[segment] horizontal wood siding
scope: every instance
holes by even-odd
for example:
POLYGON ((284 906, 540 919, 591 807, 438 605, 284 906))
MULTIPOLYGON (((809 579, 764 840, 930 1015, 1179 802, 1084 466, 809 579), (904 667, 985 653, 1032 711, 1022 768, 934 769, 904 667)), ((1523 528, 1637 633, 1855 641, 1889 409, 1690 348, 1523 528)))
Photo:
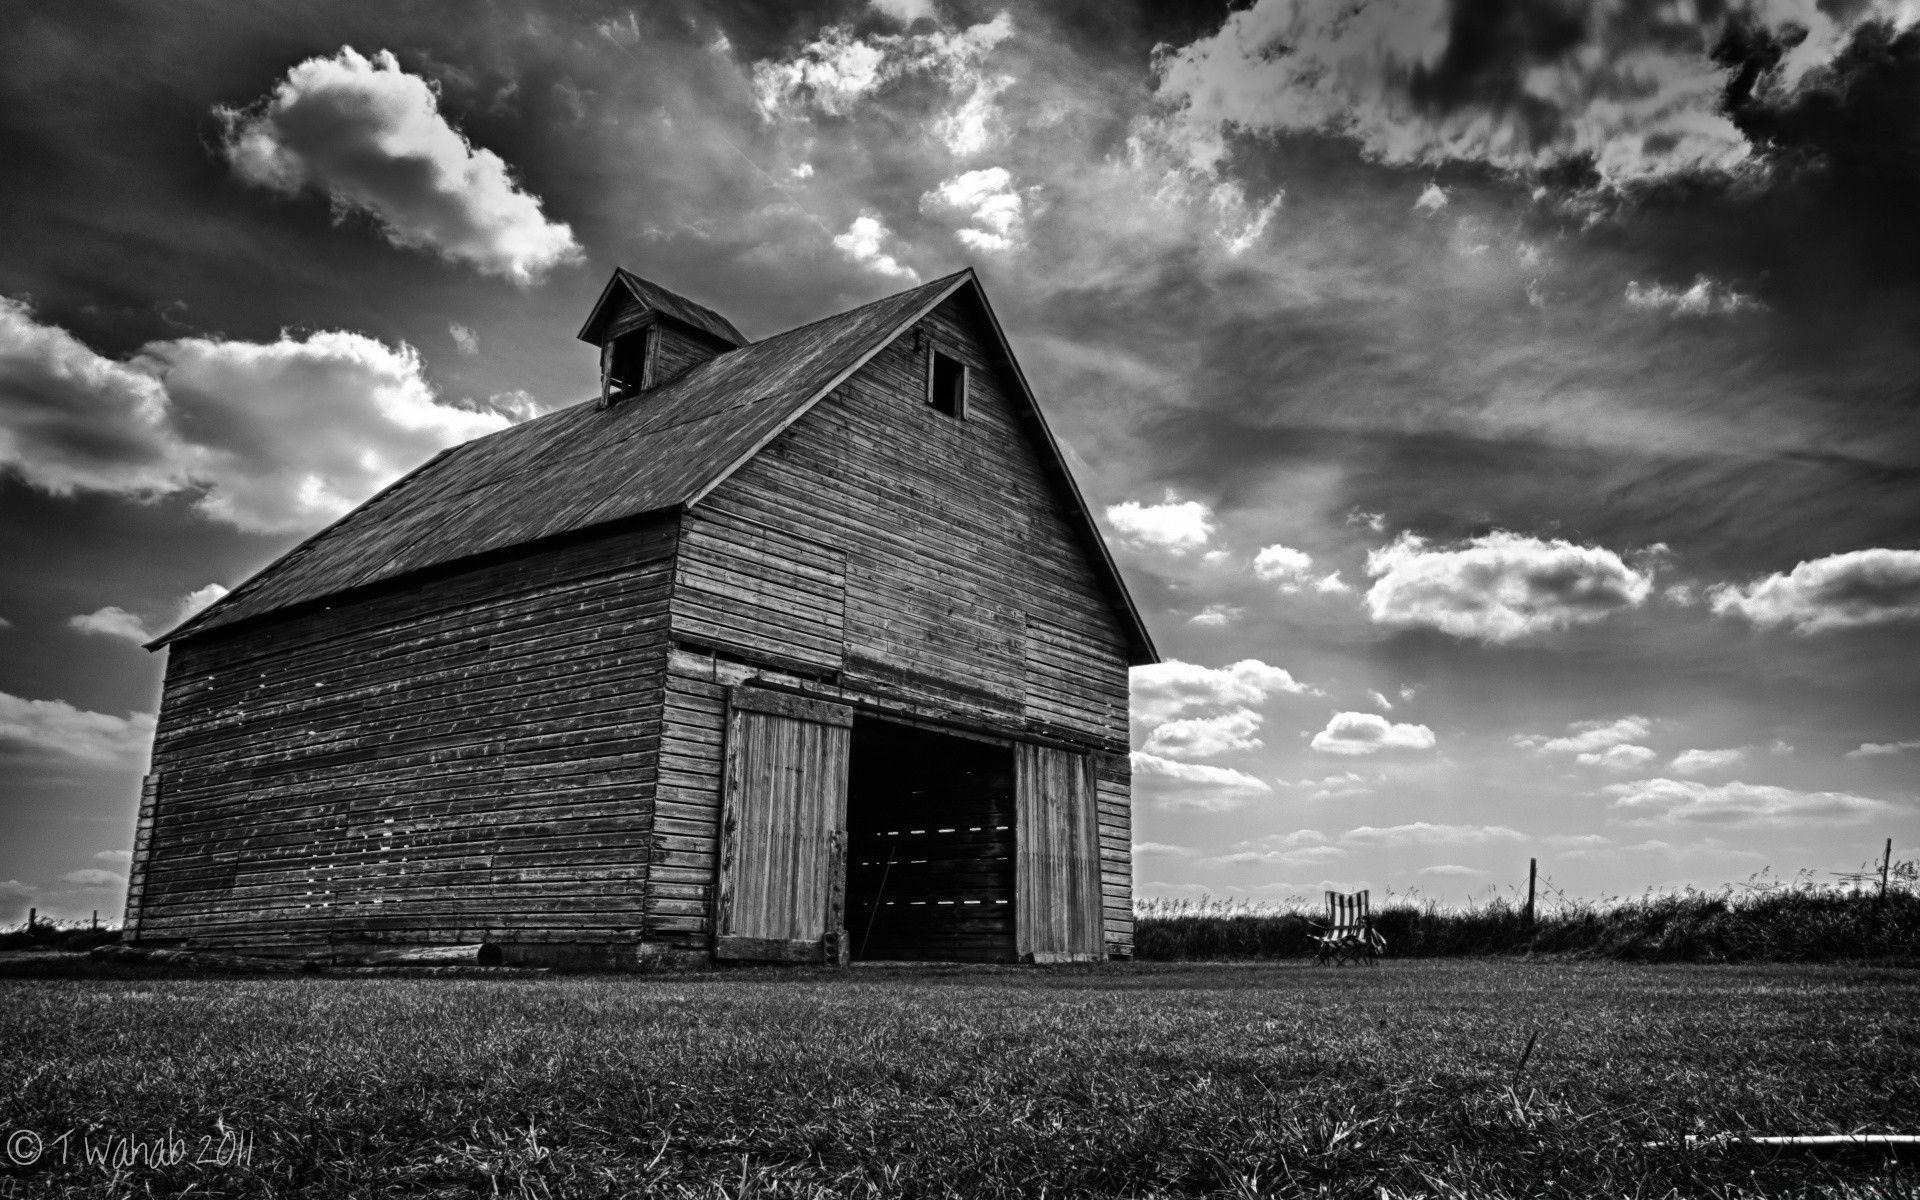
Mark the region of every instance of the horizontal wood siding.
POLYGON ((1132 862, 1130 783, 1131 765, 1129 755, 1103 753, 1094 755, 1102 906, 1106 949, 1110 958, 1131 958, 1133 954, 1132 862))
POLYGON ((189 639, 174 645, 153 761, 159 788, 139 899, 140 936, 220 942, 421 941, 636 941, 643 937, 666 658, 667 607, 676 522, 660 519, 641 528, 545 549, 264 625, 189 639))
POLYGON ((834 670, 843 663, 845 575, 846 556, 843 550, 723 513, 690 512, 684 520, 672 604, 675 637, 716 648, 741 651, 772 661, 834 670))
MULTIPOLYGON (((725 641, 769 662, 834 670, 832 690, 852 698, 1000 730, 1080 741, 1089 748, 1124 754, 1127 738, 1127 638, 1057 480, 1035 448, 1041 430, 1027 417, 974 303, 962 293, 890 344, 690 511, 674 616, 674 636, 696 644, 718 640, 724 607, 706 599, 710 579, 730 580, 739 600, 773 598, 774 609, 725 641), (963 420, 946 416, 925 403, 928 355, 936 348, 967 364, 971 383, 963 420), (827 598, 834 569, 841 570, 840 659, 830 653, 836 612, 827 598)), ((1111 945, 1131 944, 1130 881, 1124 858, 1106 874, 1111 945)), ((1102 790, 1104 825, 1125 839, 1128 775, 1107 777, 1102 790)), ((715 738, 710 698, 697 739, 715 738)), ((702 784, 718 778, 717 763, 701 760, 702 784)), ((700 803, 717 805, 717 782, 700 803)))
POLYGON ((685 949, 704 949, 711 941, 711 906, 716 880, 727 710, 727 686, 689 666, 683 652, 674 652, 666 680, 658 783, 655 796, 653 853, 647 893, 647 926, 650 937, 685 949))

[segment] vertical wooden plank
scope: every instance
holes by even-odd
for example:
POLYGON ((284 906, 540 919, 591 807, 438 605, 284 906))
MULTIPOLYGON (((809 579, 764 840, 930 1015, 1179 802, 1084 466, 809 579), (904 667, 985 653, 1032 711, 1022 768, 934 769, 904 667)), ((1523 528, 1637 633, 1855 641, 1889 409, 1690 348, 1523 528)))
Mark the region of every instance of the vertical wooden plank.
POLYGON ((836 904, 836 887, 844 888, 844 828, 852 711, 847 707, 737 687, 730 694, 729 742, 718 894, 729 901, 716 909, 715 952, 724 957, 792 960, 803 957, 839 959, 843 901, 836 904))
POLYGON ((1095 787, 1092 761, 1088 755, 1018 742, 1015 749, 1018 840, 1016 848, 1016 953, 1040 961, 1087 960, 1105 958, 1095 787))
POLYGON ((139 933, 148 863, 151 855, 152 839, 160 787, 161 774, 155 771, 147 774, 142 780, 134 846, 130 864, 126 904, 123 921, 124 936, 130 940, 137 938, 139 933))

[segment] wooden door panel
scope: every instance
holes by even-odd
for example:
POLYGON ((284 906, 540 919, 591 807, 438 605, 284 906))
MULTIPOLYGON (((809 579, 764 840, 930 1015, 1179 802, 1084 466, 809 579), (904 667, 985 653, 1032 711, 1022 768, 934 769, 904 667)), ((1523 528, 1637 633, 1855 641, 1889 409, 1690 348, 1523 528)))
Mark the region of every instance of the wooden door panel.
POLYGON ((843 944, 846 803, 852 714, 846 706, 744 686, 730 689, 725 782, 714 928, 717 957, 781 961, 838 960, 843 944))
POLYGON ((1090 961, 1105 957, 1094 765, 1090 755, 1020 742, 1015 748, 1018 833, 1016 856, 1016 940, 1019 957, 1037 962, 1090 961))

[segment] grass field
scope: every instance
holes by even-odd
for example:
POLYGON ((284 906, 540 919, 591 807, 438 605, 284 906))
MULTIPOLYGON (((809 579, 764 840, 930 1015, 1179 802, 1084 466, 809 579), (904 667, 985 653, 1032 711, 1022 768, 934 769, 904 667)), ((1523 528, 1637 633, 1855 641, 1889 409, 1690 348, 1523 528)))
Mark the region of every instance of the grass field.
POLYGON ((134 977, 0 980, 0 1055, 7 1134, 32 1130, 44 1146, 38 1163, 0 1175, 0 1195, 270 1195, 1284 1195, 1397 1196, 1920 1195, 1920 1172, 1880 1157, 1838 1159, 1645 1144, 1716 1132, 1920 1132, 1920 974, 1876 967, 1622 965, 1543 960, 1427 960, 1337 971, 1297 965, 745 970, 519 980, 134 977), (188 1161, 154 1167, 150 1154, 115 1173, 111 1154, 169 1131, 188 1161))

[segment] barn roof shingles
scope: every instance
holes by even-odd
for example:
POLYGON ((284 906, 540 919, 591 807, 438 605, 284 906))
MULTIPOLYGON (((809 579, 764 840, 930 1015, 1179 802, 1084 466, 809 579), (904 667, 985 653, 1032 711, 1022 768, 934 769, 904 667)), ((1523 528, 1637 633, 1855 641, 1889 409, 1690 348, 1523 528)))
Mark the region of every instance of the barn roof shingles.
MULTIPOLYGON (((967 269, 855 309, 729 351, 644 394, 605 408, 590 400, 451 447, 275 561, 220 600, 151 643, 152 647, 442 564, 697 501, 913 322, 974 278, 967 269)), ((1123 617, 1151 655, 1143 625, 1062 462, 1061 474, 1098 547, 1096 557, 1118 591, 1123 617)))

